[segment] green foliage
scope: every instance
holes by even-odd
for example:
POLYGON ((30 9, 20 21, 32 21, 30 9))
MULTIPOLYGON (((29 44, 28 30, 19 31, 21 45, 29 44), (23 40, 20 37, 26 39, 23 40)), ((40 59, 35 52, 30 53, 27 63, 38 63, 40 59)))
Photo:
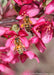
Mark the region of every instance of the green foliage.
POLYGON ((20 29, 18 25, 16 24, 14 24, 11 29, 17 33, 19 30, 20 29))
POLYGON ((3 0, 1 1, 2 3, 2 7, 5 7, 7 3, 7 0, 3 0))

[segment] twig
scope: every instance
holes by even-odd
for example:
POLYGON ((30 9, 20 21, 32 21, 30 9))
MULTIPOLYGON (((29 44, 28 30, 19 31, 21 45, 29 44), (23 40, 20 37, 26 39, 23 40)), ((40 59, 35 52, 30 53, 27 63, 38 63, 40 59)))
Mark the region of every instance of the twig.
POLYGON ((14 24, 18 24, 18 20, 14 19, 2 19, 4 20, 0 21, 0 26, 9 27, 10 27, 14 24))

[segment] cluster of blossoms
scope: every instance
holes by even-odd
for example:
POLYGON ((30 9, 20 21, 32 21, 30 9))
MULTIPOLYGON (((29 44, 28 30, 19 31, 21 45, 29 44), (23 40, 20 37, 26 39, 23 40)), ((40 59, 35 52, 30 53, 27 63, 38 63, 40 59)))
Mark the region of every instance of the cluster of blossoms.
MULTIPOLYGON (((0 37, 5 37, 6 41, 7 40, 4 47, 0 47, 0 67, 3 67, 1 68, 0 68, 2 72, 4 69, 5 65, 10 63, 13 64, 18 63, 20 60, 23 64, 25 62, 27 58, 32 59, 33 59, 33 58, 37 60, 38 64, 39 63, 39 59, 37 55, 33 52, 32 48, 29 47, 33 44, 35 44, 35 45, 40 52, 43 53, 46 49, 46 48, 45 44, 50 42, 54 35, 54 18, 52 16, 54 13, 54 0, 52 0, 47 6, 46 3, 47 0, 38 0, 40 1, 36 0, 13 0, 17 3, 14 4, 17 5, 17 9, 16 8, 15 6, 15 11, 13 8, 3 14, 2 17, 6 18, 10 16, 19 15, 15 18, 18 20, 18 24, 13 24, 12 27, 4 27, 0 26, 0 37), (28 40, 28 37, 31 33, 31 36, 28 40), (47 17, 50 16, 50 18, 47 17), (18 12, 17 10, 18 9, 18 12)), ((9 1, 6 6, 9 6, 10 4, 10 0, 9 1)), ((0 16, 1 18, 1 14, 0 16)))

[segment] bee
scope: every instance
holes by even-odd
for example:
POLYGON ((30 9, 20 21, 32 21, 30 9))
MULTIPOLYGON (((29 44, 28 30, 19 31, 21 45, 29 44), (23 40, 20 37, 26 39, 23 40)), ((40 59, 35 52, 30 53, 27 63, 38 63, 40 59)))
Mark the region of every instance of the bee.
POLYGON ((22 54, 25 49, 25 48, 20 39, 19 38, 15 38, 15 48, 19 54, 22 54))
POLYGON ((29 33, 31 30, 31 26, 32 22, 30 21, 29 16, 26 16, 24 19, 24 24, 25 28, 29 33))

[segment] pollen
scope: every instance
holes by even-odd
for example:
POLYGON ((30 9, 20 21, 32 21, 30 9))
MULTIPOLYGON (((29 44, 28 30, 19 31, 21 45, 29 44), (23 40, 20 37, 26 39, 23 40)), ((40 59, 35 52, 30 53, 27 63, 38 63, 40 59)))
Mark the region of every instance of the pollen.
POLYGON ((40 32, 38 30, 35 31, 40 32))
POLYGON ((22 24, 21 27, 22 29, 24 26, 24 24, 22 24))

